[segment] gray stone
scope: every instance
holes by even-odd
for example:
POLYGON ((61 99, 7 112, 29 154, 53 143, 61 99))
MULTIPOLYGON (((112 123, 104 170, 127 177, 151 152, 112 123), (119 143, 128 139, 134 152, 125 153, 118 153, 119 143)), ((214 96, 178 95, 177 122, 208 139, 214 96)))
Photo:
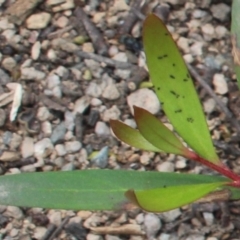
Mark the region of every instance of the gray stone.
POLYGON ((110 100, 115 100, 119 98, 120 96, 120 94, 117 88, 114 84, 111 84, 109 85, 104 89, 102 94, 103 98, 110 100))
POLYGON ((51 14, 50 14, 46 12, 42 12, 40 13, 34 14, 29 17, 26 21, 27 28, 30 29, 42 29, 46 27, 49 23, 51 19, 51 14))
POLYGON ((37 60, 39 58, 41 50, 41 45, 40 41, 36 41, 33 45, 31 51, 31 57, 33 60, 37 60))
POLYGON ((58 156, 62 156, 66 155, 67 152, 64 145, 62 144, 57 144, 55 147, 56 153, 57 151, 58 156))
POLYGON ((7 57, 3 59, 2 63, 2 67, 10 72, 12 72, 14 68, 15 68, 17 64, 14 58, 10 57, 7 57))
POLYGON ((100 136, 105 136, 110 135, 110 130, 108 126, 103 122, 102 121, 98 121, 96 124, 95 129, 95 133, 100 136))
POLYGON ((152 113, 152 114, 156 114, 160 109, 160 103, 156 95, 153 91, 146 88, 142 88, 144 89, 140 89, 130 94, 127 98, 127 102, 130 108, 132 115, 133 113, 133 107, 134 105, 145 109, 152 113))
POLYGON ((48 89, 52 89, 51 90, 55 87, 60 85, 61 81, 60 82, 60 77, 58 75, 54 74, 50 74, 46 79, 48 89))
POLYGON ((50 138, 53 143, 55 144, 60 142, 64 140, 65 134, 67 130, 65 125, 63 122, 61 123, 55 127, 50 138))
POLYGON ((52 152, 54 148, 52 143, 50 139, 48 138, 44 138, 39 141, 35 143, 34 148, 34 154, 36 158, 44 158, 50 155, 52 152))
POLYGON ((91 82, 87 88, 85 94, 90 96, 95 97, 97 98, 101 96, 102 92, 102 91, 101 87, 97 84, 93 82, 91 82))
POLYGON ((5 124, 6 118, 6 114, 4 110, 0 108, 0 127, 1 127, 5 124))
POLYGON ((71 141, 69 142, 65 142, 65 148, 68 153, 73 153, 77 152, 81 149, 82 145, 79 141, 71 141))
POLYGON ((157 166, 157 170, 160 172, 173 172, 174 170, 174 164, 172 162, 166 161, 158 165, 157 166))
POLYGON ((23 218, 24 216, 22 210, 18 207, 12 206, 8 206, 6 210, 3 214, 4 216, 11 217, 15 219, 18 219, 19 220, 23 218))
POLYGON ((60 169, 63 171, 71 171, 75 169, 74 164, 73 166, 73 162, 72 164, 71 162, 66 164, 60 169))
POLYGON ((76 114, 73 114, 75 113, 69 111, 65 111, 64 116, 64 121, 65 125, 67 128, 67 130, 72 131, 73 131, 73 130, 75 126, 75 120, 76 114))
POLYGON ((203 105, 204 106, 204 110, 206 113, 210 113, 215 109, 216 105, 216 103, 214 99, 212 98, 210 98, 206 100, 203 105))
POLYGON ((127 119, 123 121, 125 122, 124 123, 129 126, 133 128, 136 128, 137 127, 136 123, 134 119, 127 119))
POLYGON ((203 212, 203 217, 207 226, 212 226, 214 222, 214 215, 212 213, 208 212, 203 212))
POLYGON ((108 146, 106 146, 102 148, 98 153, 92 160, 92 161, 94 164, 95 165, 100 168, 105 168, 107 166, 108 162, 108 153, 109 151, 108 146))
POLYGON ((103 121, 107 122, 111 119, 119 119, 119 118, 121 114, 121 113, 117 106, 115 105, 114 105, 109 109, 107 109, 103 112, 102 117, 103 121))
POLYGON ((88 96, 84 96, 82 97, 77 100, 76 101, 74 107, 74 111, 75 113, 79 113, 82 114, 90 104, 90 98, 88 96))
POLYGON ((145 229, 148 239, 150 239, 154 238, 158 231, 161 229, 162 225, 160 218, 156 215, 152 213, 147 213, 145 216, 144 221, 144 225, 145 229))
POLYGON ((218 4, 212 5, 210 9, 212 13, 212 14, 215 18, 219 20, 224 21, 227 19, 228 15, 229 14, 231 9, 230 8, 229 6, 224 3, 220 3, 218 4))
POLYGON ((34 227, 33 238, 38 239, 43 239, 43 238, 47 231, 48 230, 44 227, 37 226, 35 229, 34 227))
POLYGON ((165 212, 160 214, 161 219, 165 221, 166 222, 171 222, 173 221, 181 215, 181 212, 178 208, 167 212, 165 212))
POLYGON ((215 75, 214 73, 213 80, 213 84, 215 88, 215 92, 222 95, 227 93, 228 91, 228 86, 225 78, 223 74, 217 73, 215 75))
POLYGON ((29 137, 25 137, 22 142, 21 147, 21 154, 23 158, 27 158, 33 156, 34 152, 34 142, 33 138, 29 137))
POLYGON ((41 80, 45 78, 45 73, 41 71, 39 71, 32 67, 28 68, 21 68, 21 79, 28 80, 41 80))
POLYGON ((101 235, 97 235, 90 233, 89 233, 86 238, 88 240, 103 240, 103 237, 101 235))

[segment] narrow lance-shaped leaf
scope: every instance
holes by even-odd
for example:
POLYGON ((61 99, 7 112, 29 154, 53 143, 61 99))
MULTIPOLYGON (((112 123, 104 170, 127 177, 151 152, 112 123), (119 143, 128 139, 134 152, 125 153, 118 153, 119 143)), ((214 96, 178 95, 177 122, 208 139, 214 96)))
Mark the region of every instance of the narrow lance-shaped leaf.
POLYGON ((137 129, 134 129, 127 125, 117 120, 110 120, 110 125, 115 135, 122 141, 136 148, 144 150, 156 152, 160 152, 161 150, 156 147, 146 140, 137 129))
POLYGON ((134 116, 139 130, 143 137, 152 144, 156 147, 167 153, 172 153, 182 155, 186 157, 188 157, 189 150, 185 147, 184 146, 181 141, 177 138, 173 132, 169 130, 166 126, 153 115, 145 109, 134 106, 134 116))
POLYGON ((171 186, 208 183, 219 181, 225 182, 227 179, 217 176, 207 176, 191 174, 179 174, 169 173, 129 171, 117 170, 82 170, 80 171, 28 173, 0 176, 0 205, 6 205, 48 208, 54 209, 91 210, 110 210, 124 206, 127 200, 123 194, 129 189, 143 190, 165 186, 171 186))
POLYGON ((145 20, 143 28, 143 41, 151 80, 157 95, 163 105, 163 108, 167 116, 178 133, 192 149, 193 149, 202 157, 216 164, 220 163, 219 159, 214 149, 201 105, 185 63, 171 35, 160 19, 151 13, 145 20))
POLYGON ((171 210, 185 205, 193 202, 213 191, 217 188, 227 183, 217 182, 216 183, 198 184, 187 185, 175 186, 165 186, 161 188, 147 190, 143 190, 137 191, 130 190, 125 193, 126 197, 135 204, 147 211, 154 212, 162 212, 171 210))

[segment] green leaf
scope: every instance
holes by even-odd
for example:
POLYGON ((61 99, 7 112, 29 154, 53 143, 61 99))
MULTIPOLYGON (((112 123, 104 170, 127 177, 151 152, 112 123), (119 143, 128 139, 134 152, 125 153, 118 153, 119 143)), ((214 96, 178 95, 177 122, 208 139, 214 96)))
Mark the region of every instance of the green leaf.
POLYGON ((183 146, 182 142, 175 136, 173 132, 169 130, 166 126, 153 115, 145 109, 134 106, 134 116, 139 130, 143 137, 152 144, 156 147, 167 153, 172 153, 182 155, 186 157, 189 155, 187 155, 189 151, 189 150, 183 146))
POLYGON ((233 0, 232 5, 232 14, 231 29, 232 37, 231 35, 232 41, 232 52, 234 60, 234 69, 236 73, 239 89, 240 87, 240 23, 239 19, 240 11, 240 1, 238 0, 233 0))
POLYGON ((115 170, 80 170, 82 171, 62 172, 54 172, 32 173, 0 176, 0 205, 6 205, 47 208, 55 209, 90 210, 111 210, 122 207, 126 201, 124 194, 128 189, 143 190, 154 188, 158 188, 162 186, 171 186, 210 183, 218 181, 226 182, 226 178, 214 176, 208 176, 189 174, 160 173, 158 172, 144 172, 115 170))
POLYGON ((151 80, 157 95, 163 105, 163 108, 167 116, 178 133, 190 147, 198 153, 202 157, 216 164, 220 163, 219 159, 215 152, 201 105, 185 63, 176 45, 169 32, 160 19, 151 13, 145 20, 143 28, 143 41, 151 80))
POLYGON ((148 151, 158 152, 162 151, 154 146, 144 138, 138 130, 134 129, 127 125, 117 120, 110 120, 110 125, 115 135, 122 141, 136 148, 148 151))
POLYGON ((215 189, 227 183, 218 182, 213 183, 201 184, 184 185, 178 186, 173 186, 169 187, 165 186, 161 188, 147 190, 143 190, 137 191, 129 190, 126 195, 132 202, 136 204, 140 207, 147 211, 154 212, 162 212, 171 210, 185 205, 193 202, 201 198, 211 192, 215 189))

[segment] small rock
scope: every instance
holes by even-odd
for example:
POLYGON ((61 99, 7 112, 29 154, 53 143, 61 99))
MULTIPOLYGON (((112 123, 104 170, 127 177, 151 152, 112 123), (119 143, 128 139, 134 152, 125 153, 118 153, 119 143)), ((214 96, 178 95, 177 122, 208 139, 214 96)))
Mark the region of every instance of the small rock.
POLYGON ((208 24, 206 24, 201 27, 202 33, 203 31, 204 39, 207 41, 211 41, 215 36, 215 30, 212 24, 206 23, 208 24))
POLYGON ((96 98, 92 98, 90 103, 92 106, 97 107, 101 105, 102 103, 102 101, 100 99, 96 98))
POLYGON ((151 159, 149 155, 149 153, 145 153, 147 152, 143 153, 140 157, 140 160, 141 164, 146 165, 148 165, 149 164, 151 159))
POLYGON ((36 167, 32 164, 28 164, 30 165, 26 165, 22 167, 21 166, 21 171, 24 172, 35 172, 36 171, 36 167))
POLYGON ((189 48, 189 40, 188 38, 180 37, 177 42, 177 45, 182 49, 184 53, 189 53, 190 49, 189 48))
POLYGON ((215 109, 216 105, 216 103, 214 99, 212 98, 210 98, 206 100, 203 105, 204 106, 204 110, 206 113, 210 113, 215 109))
POLYGON ((63 166, 62 166, 61 170, 64 171, 72 171, 76 168, 75 167, 71 161, 70 163, 68 163, 63 166))
POLYGON ((0 108, 0 127, 1 127, 5 124, 6 118, 6 114, 4 110, 0 108))
POLYGON ((105 168, 107 166, 108 162, 108 153, 109 151, 108 146, 106 146, 102 148, 95 157, 91 159, 94 164, 95 165, 100 168, 105 168))
POLYGON ((43 138, 43 139, 35 143, 34 148, 34 153, 36 158, 44 158, 50 155, 52 152, 54 148, 52 143, 50 139, 48 138, 43 138))
POLYGON ((214 217, 212 213, 208 212, 203 212, 203 216, 206 224, 208 226, 212 226, 214 222, 214 217))
POLYGON ((89 233, 86 238, 88 240, 103 240, 103 237, 101 235, 97 235, 89 233))
POLYGON ((194 10, 192 14, 193 18, 199 19, 200 18, 204 18, 207 14, 207 12, 199 9, 195 9, 197 10, 194 10))
POLYGON ((172 222, 176 219, 181 215, 181 211, 178 209, 173 209, 175 210, 171 210, 167 212, 165 212, 160 214, 161 219, 165 221, 166 222, 172 222))
POLYGON ((228 15, 229 14, 231 9, 230 8, 229 6, 223 3, 219 3, 219 4, 212 5, 210 9, 212 13, 212 14, 215 18, 219 20, 224 21, 227 19, 228 15))
POLYGON ((133 107, 134 105, 145 109, 152 113, 152 114, 156 114, 160 109, 160 103, 156 95, 153 91, 146 88, 142 88, 144 89, 140 89, 130 94, 127 98, 127 102, 130 108, 132 115, 133 113, 133 107))
POLYGON ((186 240, 205 240, 205 237, 201 235, 194 234, 186 238, 186 240))
POLYGON ((82 51, 90 53, 94 53, 94 48, 92 43, 90 42, 85 42, 87 43, 83 43, 82 46, 82 51))
POLYGON ((2 62, 2 64, 3 68, 9 71, 10 72, 12 72, 14 68, 15 68, 17 64, 14 58, 10 57, 6 57, 2 62))
POLYGON ((226 27, 220 25, 215 28, 216 37, 219 39, 221 39, 225 37, 228 37, 228 33, 229 33, 226 27))
POLYGON ((50 60, 55 61, 57 58, 56 50, 55 52, 53 49, 49 49, 47 52, 47 58, 50 60))
POLYGON ((84 96, 82 97, 77 100, 76 101, 74 107, 74 112, 76 113, 80 113, 80 114, 84 113, 85 110, 89 107, 90 103, 90 98, 88 96, 84 96))
POLYGON ((53 12, 57 12, 66 10, 71 9, 75 7, 74 0, 65 0, 63 4, 59 5, 56 6, 52 8, 53 12))
POLYGON ((105 240, 120 240, 122 239, 118 237, 113 235, 108 234, 105 236, 105 240))
POLYGON ((13 133, 11 140, 10 138, 9 146, 11 150, 17 150, 17 149, 20 145, 22 141, 22 137, 19 135, 15 133, 13 133))
POLYGON ((63 66, 59 66, 57 69, 56 68, 54 72, 56 73, 56 74, 64 79, 67 79, 69 75, 69 70, 63 66))
POLYGON ((68 153, 73 153, 77 152, 81 149, 82 145, 79 141, 72 141, 70 142, 65 142, 65 148, 68 153))
POLYGON ((133 128, 136 128, 137 127, 136 123, 134 119, 128 119, 124 120, 124 123, 133 128))
POLYGON ((48 121, 44 121, 43 123, 42 121, 41 128, 44 134, 44 137, 48 137, 51 136, 52 132, 52 126, 50 122, 48 121))
POLYGON ((26 21, 27 28, 30 29, 42 29, 46 27, 49 23, 51 19, 51 14, 50 14, 46 12, 42 12, 40 13, 34 14, 29 17, 26 21))
POLYGON ((129 79, 131 74, 131 70, 125 69, 115 69, 114 74, 124 80, 128 80, 129 79))
POLYGON ((113 105, 110 109, 106 109, 103 113, 102 116, 102 120, 106 122, 107 122, 111 119, 119 119, 119 118, 121 114, 121 113, 117 106, 115 105, 113 105))
POLYGON ((193 56, 201 56, 203 54, 203 50, 202 50, 204 43, 202 42, 195 42, 195 43, 191 45, 190 50, 193 56))
POLYGON ((56 153, 57 151, 58 156, 63 156, 67 154, 67 152, 64 145, 62 144, 57 144, 55 147, 56 153))
POLYGON ((60 49, 69 53, 71 53, 75 52, 79 50, 79 47, 75 44, 66 39, 60 38, 56 38, 51 41, 52 48, 53 47, 55 49, 60 49))
POLYGON ((171 235, 165 233, 161 233, 159 237, 158 236, 158 240, 170 240, 171 239, 171 235))
POLYGON ((103 98, 110 100, 115 100, 119 98, 120 96, 120 94, 118 90, 114 84, 111 84, 107 86, 104 90, 102 94, 103 98))
POLYGON ((53 143, 55 144, 60 142, 64 140, 65 134, 67 130, 65 124, 63 123, 61 123, 55 127, 50 138, 53 143))
POLYGON ((67 130, 72 131, 74 130, 75 124, 75 118, 76 114, 70 111, 65 111, 64 116, 64 121, 65 125, 67 128, 67 130))
POLYGON ((48 218, 51 224, 53 224, 57 226, 59 226, 61 223, 62 222, 61 213, 60 211, 50 210, 50 212, 48 214, 48 218))
POLYGON ((110 57, 114 57, 119 51, 117 46, 113 45, 111 46, 110 47, 108 51, 110 57))
POLYGON ((47 88, 52 90, 53 88, 60 85, 61 84, 60 77, 58 75, 54 74, 51 74, 47 76, 46 80, 47 84, 47 88))
POLYGON ((26 80, 41 80, 45 78, 45 73, 41 71, 39 71, 32 67, 28 68, 21 68, 21 79, 26 80))
POLYGON ((145 229, 148 239, 150 239, 154 238, 158 231, 161 229, 162 225, 161 221, 159 217, 152 213, 147 213, 145 216, 144 221, 144 225, 145 229))
POLYGON ((120 52, 116 54, 112 59, 117 60, 115 61, 127 62, 128 60, 126 53, 122 52, 120 52))
POLYGON ((33 138, 29 137, 25 137, 22 142, 21 147, 21 152, 22 158, 27 158, 33 156, 34 152, 34 142, 33 138))
POLYGON ((83 76, 82 74, 83 79, 88 81, 92 79, 92 74, 90 70, 88 69, 86 69, 83 74, 83 76))
POLYGON ((215 88, 215 92, 222 95, 227 93, 228 91, 228 86, 225 78, 223 74, 216 73, 215 75, 214 73, 213 80, 213 84, 215 88))
POLYGON ((95 97, 97 98, 101 96, 102 92, 102 91, 101 87, 97 84, 93 82, 91 82, 88 87, 87 86, 86 92, 85 94, 90 96, 95 97))
POLYGON ((58 18, 55 24, 60 28, 63 28, 67 26, 69 22, 69 19, 67 18, 68 17, 62 16, 58 18))
POLYGON ((157 171, 162 172, 173 172, 174 170, 174 164, 171 162, 166 161, 158 165, 157 166, 157 171))
POLYGON ((0 161, 6 162, 10 162, 20 160, 20 156, 18 152, 10 151, 7 150, 3 151, 3 152, 0 157, 0 161))
POLYGON ((33 238, 36 239, 43 239, 43 238, 45 235, 47 231, 48 230, 44 227, 42 227, 38 226, 34 228, 33 238))
POLYGON ((5 216, 20 220, 21 219, 24 217, 22 210, 18 207, 12 206, 8 206, 6 210, 3 214, 5 216))
POLYGON ((39 57, 41 49, 41 44, 38 40, 37 43, 36 41, 32 47, 31 52, 31 57, 33 60, 37 60, 39 57))
POLYGON ((50 115, 50 113, 47 107, 44 106, 39 108, 37 113, 37 117, 40 121, 44 121, 48 120, 48 119, 50 115))
POLYGON ((95 129, 95 133, 100 136, 106 136, 110 135, 110 131, 109 127, 103 122, 99 121, 96 123, 95 129))

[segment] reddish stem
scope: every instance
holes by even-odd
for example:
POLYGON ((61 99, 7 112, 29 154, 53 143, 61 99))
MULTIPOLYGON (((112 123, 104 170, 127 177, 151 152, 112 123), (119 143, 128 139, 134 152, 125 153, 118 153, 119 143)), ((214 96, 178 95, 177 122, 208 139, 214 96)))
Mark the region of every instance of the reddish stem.
POLYGON ((194 152, 190 151, 187 153, 187 157, 200 163, 212 169, 229 178, 233 180, 233 182, 229 183, 229 185, 240 188, 240 176, 235 173, 225 165, 223 163, 219 163, 219 165, 213 163, 201 157, 194 152))

